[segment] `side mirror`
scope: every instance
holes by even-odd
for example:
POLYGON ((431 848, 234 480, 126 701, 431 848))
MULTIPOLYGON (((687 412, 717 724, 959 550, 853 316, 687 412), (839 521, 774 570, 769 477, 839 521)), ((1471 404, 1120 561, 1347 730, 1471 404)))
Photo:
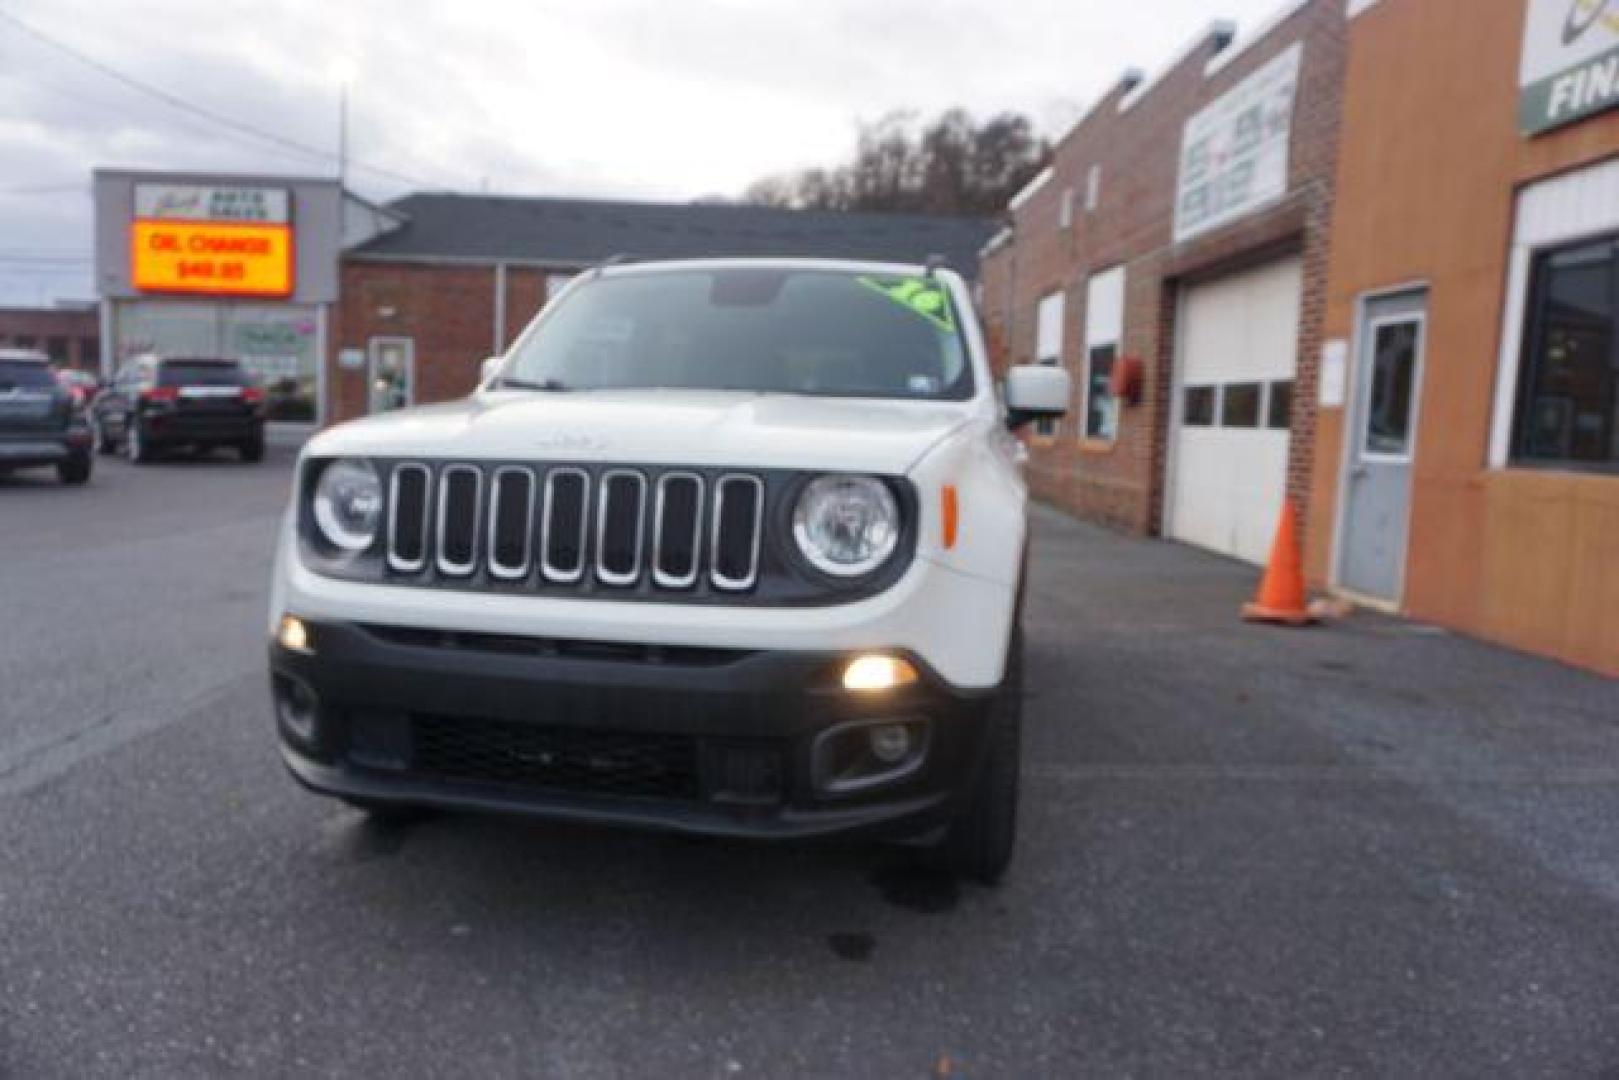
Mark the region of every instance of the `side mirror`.
POLYGON ((488 357, 482 361, 480 365, 479 388, 483 388, 488 384, 500 365, 502 357, 488 357))
POLYGON ((1008 369, 1004 384, 1008 429, 1016 430, 1038 419, 1054 419, 1067 413, 1071 394, 1071 381, 1067 370, 1055 365, 1017 365, 1008 369))

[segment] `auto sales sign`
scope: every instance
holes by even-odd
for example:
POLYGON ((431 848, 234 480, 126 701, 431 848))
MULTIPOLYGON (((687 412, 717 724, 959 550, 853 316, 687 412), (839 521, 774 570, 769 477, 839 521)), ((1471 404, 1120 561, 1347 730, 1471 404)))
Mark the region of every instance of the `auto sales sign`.
POLYGON ((293 243, 287 190, 281 189, 163 184, 140 184, 135 191, 135 217, 131 225, 132 284, 141 291, 236 296, 285 297, 293 292, 293 243))
POLYGON ((1520 72, 1519 125, 1523 134, 1532 135, 1554 129, 1619 105, 1619 0, 1529 0, 1520 72))

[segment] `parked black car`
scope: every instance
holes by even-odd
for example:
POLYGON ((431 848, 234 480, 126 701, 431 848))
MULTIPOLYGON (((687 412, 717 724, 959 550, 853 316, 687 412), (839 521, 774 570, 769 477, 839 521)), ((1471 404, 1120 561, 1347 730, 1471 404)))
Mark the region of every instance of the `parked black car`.
POLYGON ((108 455, 122 450, 131 462, 144 463, 161 450, 183 446, 203 450, 221 446, 234 448, 245 462, 261 461, 264 450, 265 401, 263 391, 238 361, 218 358, 162 357, 147 355, 126 362, 91 407, 99 451, 108 455))
POLYGON ((82 484, 90 478, 92 470, 92 434, 83 408, 73 393, 59 383, 44 354, 32 350, 0 349, 0 474, 18 468, 54 465, 63 483, 82 484))

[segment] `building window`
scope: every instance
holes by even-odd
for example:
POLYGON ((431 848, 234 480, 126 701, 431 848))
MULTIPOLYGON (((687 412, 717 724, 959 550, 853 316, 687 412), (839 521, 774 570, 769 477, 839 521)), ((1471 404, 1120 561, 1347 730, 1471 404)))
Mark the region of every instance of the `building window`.
POLYGON ((80 363, 87 367, 98 367, 100 363, 100 343, 97 337, 80 338, 80 363))
POLYGON ((1085 318, 1085 350, 1083 438, 1110 441, 1118 437, 1119 403, 1111 392, 1113 368, 1117 358, 1124 328, 1125 272, 1124 267, 1115 267, 1092 276, 1088 283, 1085 318))
POLYGON ((1209 384, 1204 386, 1187 386, 1183 392, 1183 425, 1190 427, 1206 427, 1213 426, 1217 401, 1217 387, 1209 384))
MULTIPOLYGON (((1037 311, 1036 342, 1036 359, 1039 364, 1060 365, 1062 357, 1065 304, 1064 295, 1059 290, 1040 299, 1037 311)), ((1042 437, 1053 437, 1057 430, 1057 420, 1050 418, 1043 418, 1036 421, 1036 433, 1042 437)))
POLYGON ((59 363, 65 363, 68 359, 68 338, 59 336, 53 336, 46 339, 46 345, 45 350, 50 359, 59 363))
POLYGON ((1065 231, 1072 228, 1075 197, 1074 189, 1070 187, 1063 190, 1061 197, 1059 211, 1059 229, 1065 231))
POLYGON ((1084 434, 1086 438, 1113 440, 1117 432, 1117 399, 1111 394, 1111 381, 1118 345, 1110 343, 1090 348, 1087 362, 1087 403, 1084 434))
POLYGON ((1619 388, 1619 340, 1614 323, 1619 309, 1619 241, 1611 238, 1557 249, 1540 255, 1535 262, 1517 404, 1512 452, 1514 462, 1619 472, 1619 419, 1616 414, 1616 392, 1619 388))
POLYGON ((1221 416, 1221 426, 1229 428, 1255 428, 1259 426, 1262 383, 1229 383, 1223 388, 1221 416))
POLYGON ((1100 164, 1094 164, 1088 169, 1085 199, 1085 208, 1088 213, 1094 213, 1098 208, 1101 190, 1102 173, 1100 164))

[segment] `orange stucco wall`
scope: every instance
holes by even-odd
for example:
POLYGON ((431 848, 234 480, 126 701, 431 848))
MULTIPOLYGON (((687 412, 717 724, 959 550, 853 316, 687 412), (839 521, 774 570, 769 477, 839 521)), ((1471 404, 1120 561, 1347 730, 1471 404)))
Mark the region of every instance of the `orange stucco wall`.
MULTIPOLYGON (((1424 282, 1430 287, 1428 335, 1417 440, 1404 609, 1411 616, 1619 676, 1619 477, 1486 467, 1516 191, 1527 182, 1619 154, 1619 111, 1528 140, 1516 128, 1517 75, 1525 10, 1524 0, 1383 0, 1351 23, 1324 337, 1352 340, 1359 297, 1405 283, 1424 282)), ((1320 410, 1310 515, 1328 527, 1311 530, 1306 571, 1317 585, 1330 579, 1344 437, 1343 409, 1320 410)))

